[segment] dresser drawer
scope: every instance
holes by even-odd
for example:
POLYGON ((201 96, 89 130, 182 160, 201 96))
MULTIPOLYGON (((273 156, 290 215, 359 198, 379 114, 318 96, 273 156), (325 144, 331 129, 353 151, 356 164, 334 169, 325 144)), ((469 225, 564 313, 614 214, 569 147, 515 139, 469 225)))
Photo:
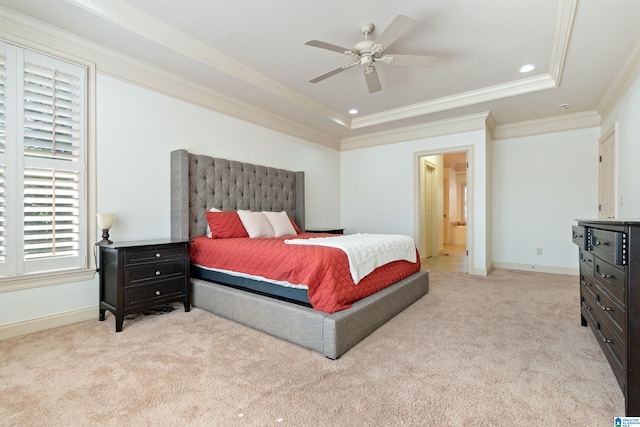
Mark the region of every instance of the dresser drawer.
POLYGON ((594 276, 596 280, 614 299, 621 307, 625 308, 625 300, 624 296, 625 292, 625 273, 624 271, 605 262, 596 257, 595 259, 594 272, 594 276))
POLYGON ((590 239, 589 246, 589 250, 593 252, 596 256, 612 264, 619 265, 625 265, 627 262, 627 250, 626 237, 624 233, 597 229, 590 229, 589 232, 590 239))
POLYGON ((596 322, 596 337, 599 341, 601 347, 607 358, 619 384, 623 390, 625 381, 624 376, 624 367, 623 363, 626 353, 626 346, 612 331, 607 322, 601 319, 596 322))
POLYGON ((582 250, 588 248, 588 242, 586 228, 582 226, 577 226, 573 225, 572 228, 572 241, 582 250))
POLYGON ((151 247, 138 250, 128 250, 124 252, 124 264, 126 265, 139 263, 152 262, 173 259, 179 259, 185 256, 185 245, 174 245, 170 246, 151 247))
POLYGON ((595 303, 595 310, 601 313, 601 317, 605 317, 609 319, 612 331, 616 333, 623 342, 625 341, 623 332, 624 330, 624 312, 606 293, 601 291, 598 287, 595 287, 596 293, 594 297, 595 303))
POLYGON ((593 302, 595 302, 595 298, 597 290, 596 289, 596 283, 592 276, 590 276, 581 271, 580 276, 581 292, 588 292, 591 296, 593 298, 593 302))
POLYGON ((177 277, 184 276, 186 272, 185 263, 183 259, 164 262, 158 262, 151 264, 145 264, 125 267, 124 272, 124 285, 125 287, 139 284, 151 280, 160 280, 172 277, 177 277))
POLYGON ((594 311, 596 308, 595 297, 589 292, 581 292, 581 311, 587 322, 591 326, 595 334, 596 330, 596 321, 594 315, 594 311))
POLYGON ((124 291, 124 306, 126 307, 143 304, 147 304, 153 300, 157 300, 161 303, 164 298, 171 298, 183 294, 186 279, 184 277, 180 278, 175 278, 142 285, 128 287, 124 291))
POLYGON ((579 267, 581 272, 585 272, 591 276, 595 275, 594 274, 594 255, 590 252, 584 249, 580 248, 579 253, 579 259, 580 263, 579 267))

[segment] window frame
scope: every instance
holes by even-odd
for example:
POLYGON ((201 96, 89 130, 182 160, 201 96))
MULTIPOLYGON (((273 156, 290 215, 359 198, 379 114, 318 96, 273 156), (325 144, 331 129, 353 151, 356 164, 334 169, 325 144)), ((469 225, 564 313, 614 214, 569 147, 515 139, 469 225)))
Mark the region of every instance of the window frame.
POLYGON ((96 116, 95 102, 96 98, 96 64, 53 48, 27 40, 14 38, 3 34, 0 41, 43 55, 79 66, 84 68, 86 73, 86 90, 85 109, 86 113, 85 134, 84 195, 85 200, 84 225, 79 231, 85 235, 85 245, 86 261, 82 267, 36 272, 4 277, 0 277, 0 293, 32 288, 92 280, 96 273, 96 265, 94 251, 95 242, 97 238, 95 217, 96 209, 96 163, 95 159, 96 147, 96 116))

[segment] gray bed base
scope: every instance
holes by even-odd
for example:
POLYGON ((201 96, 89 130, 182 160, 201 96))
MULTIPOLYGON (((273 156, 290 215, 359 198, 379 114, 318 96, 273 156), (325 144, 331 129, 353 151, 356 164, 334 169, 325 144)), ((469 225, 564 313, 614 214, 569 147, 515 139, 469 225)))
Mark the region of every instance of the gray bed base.
MULTIPOLYGON (((318 352, 331 359, 336 359, 429 291, 429 273, 422 270, 354 304, 351 308, 330 314, 299 305, 228 287, 224 285, 192 278, 192 302, 194 306, 318 352)), ((296 221, 300 228, 304 231, 304 176, 302 172, 292 172, 190 154, 185 149, 171 152, 171 222, 172 237, 185 238, 204 234, 206 227, 206 211, 212 207, 225 210, 240 209, 287 211, 296 221), (284 186, 277 194, 272 194, 274 185, 267 185, 262 181, 269 180, 284 186), (252 175, 257 170, 258 177, 252 175)))

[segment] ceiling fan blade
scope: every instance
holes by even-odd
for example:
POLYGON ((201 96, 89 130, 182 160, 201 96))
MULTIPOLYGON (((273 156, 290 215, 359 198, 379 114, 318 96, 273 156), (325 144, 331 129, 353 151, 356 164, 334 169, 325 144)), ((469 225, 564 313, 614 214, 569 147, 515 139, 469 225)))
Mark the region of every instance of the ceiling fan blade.
POLYGON ((414 25, 415 21, 403 15, 398 15, 386 29, 380 35, 375 41, 375 44, 381 45, 383 49, 387 48, 396 40, 405 33, 414 25))
POLYGON ((312 83, 316 83, 321 81, 327 78, 337 74, 341 72, 358 64, 359 64, 359 62, 355 62, 353 63, 344 65, 328 72, 313 79, 308 82, 312 83))
POLYGON ((377 92, 381 90, 381 85, 375 66, 370 65, 365 68, 364 73, 369 93, 373 93, 377 92))
POLYGON ((352 51, 350 49, 341 47, 339 46, 317 40, 311 40, 304 44, 307 45, 324 49, 329 50, 348 55, 352 54, 352 51))
POLYGON ((376 60, 376 62, 381 62, 386 64, 404 66, 415 66, 430 67, 435 66, 439 59, 437 56, 406 55, 399 55, 389 54, 391 55, 386 55, 376 60))

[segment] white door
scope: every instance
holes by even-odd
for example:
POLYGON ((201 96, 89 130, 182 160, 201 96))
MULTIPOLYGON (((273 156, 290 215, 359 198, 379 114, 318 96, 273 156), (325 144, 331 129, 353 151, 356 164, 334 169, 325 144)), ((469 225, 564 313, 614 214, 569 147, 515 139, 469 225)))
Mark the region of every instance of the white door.
POLYGON ((436 199, 434 192, 434 178, 433 176, 434 168, 428 164, 425 171, 425 216, 426 244, 426 251, 425 255, 427 258, 433 256, 433 221, 434 203, 436 199))
POLYGON ((615 182, 616 170, 615 156, 616 158, 615 142, 616 136, 615 128, 614 127, 600 138, 599 151, 599 218, 614 218, 616 215, 616 186, 615 182))

